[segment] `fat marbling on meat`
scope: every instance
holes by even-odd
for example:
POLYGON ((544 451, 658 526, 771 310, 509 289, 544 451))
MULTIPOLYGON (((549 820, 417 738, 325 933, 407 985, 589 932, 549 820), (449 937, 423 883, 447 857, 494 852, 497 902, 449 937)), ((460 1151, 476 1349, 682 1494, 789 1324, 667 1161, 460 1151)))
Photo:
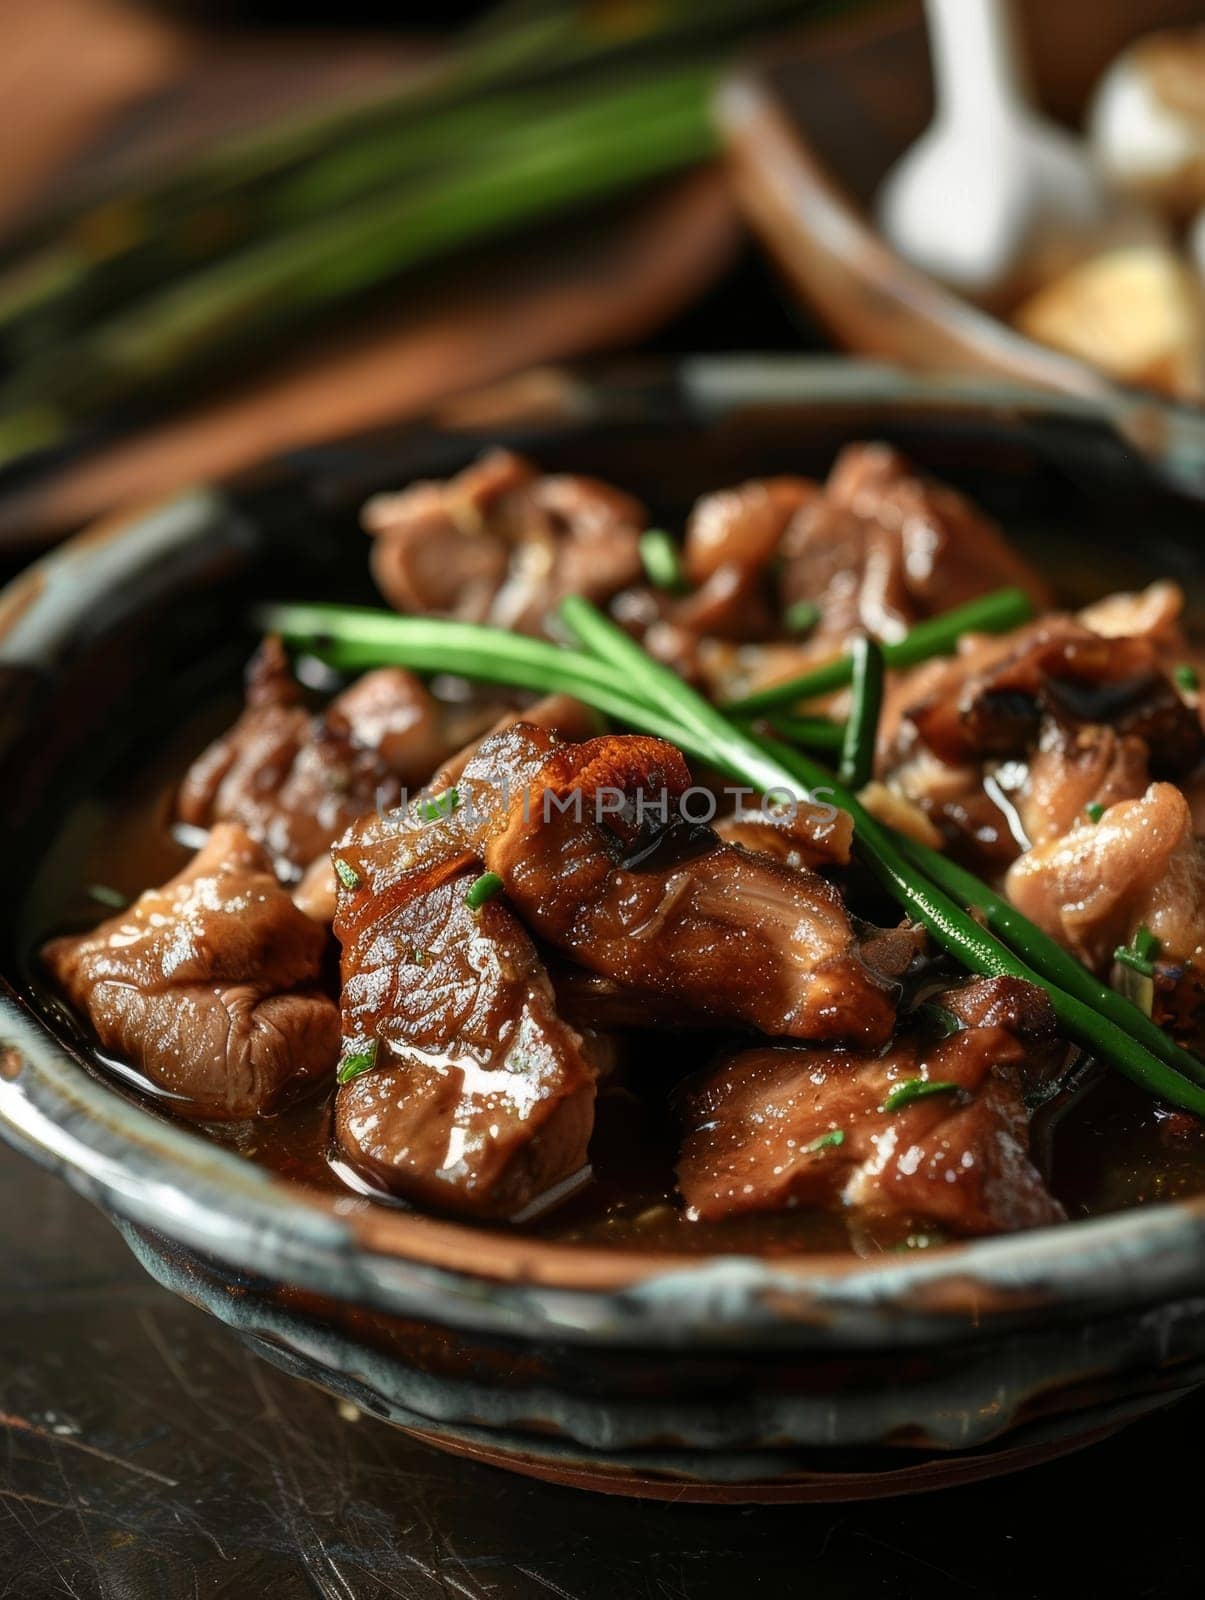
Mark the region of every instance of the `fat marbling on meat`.
POLYGON ((59 988, 90 1023, 100 1043, 176 1098, 179 1110, 207 1119, 240 1119, 273 1110, 297 1086, 334 1073, 339 1043, 339 1011, 319 984, 327 933, 303 915, 278 883, 261 848, 236 824, 219 824, 188 867, 161 888, 150 890, 88 934, 54 939, 42 951, 42 960, 59 988))

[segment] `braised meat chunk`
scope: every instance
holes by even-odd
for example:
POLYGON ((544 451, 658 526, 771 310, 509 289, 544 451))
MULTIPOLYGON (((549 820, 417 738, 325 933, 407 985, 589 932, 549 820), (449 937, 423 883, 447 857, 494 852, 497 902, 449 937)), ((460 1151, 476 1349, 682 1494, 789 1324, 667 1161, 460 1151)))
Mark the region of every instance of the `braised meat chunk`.
POLYGON ((1005 1232, 1062 1220, 1063 1212, 1029 1159, 1024 1089, 1026 1073, 1045 1060, 1053 1036, 1053 1017, 1041 992, 1002 978, 971 983, 959 998, 940 1002, 964 1025, 946 1038, 934 1038, 919 1026, 901 1035, 881 1054, 793 1048, 758 1048, 745 1051, 689 1081, 682 1101, 683 1140, 678 1168, 679 1185, 691 1216, 704 1220, 796 1208, 838 1209, 871 1221, 938 1227, 958 1235, 1005 1232))
POLYGON ((919 476, 902 456, 886 445, 864 444, 848 446, 835 462, 822 495, 802 506, 782 540, 784 604, 805 599, 820 607, 820 633, 842 639, 861 629, 884 641, 897 640, 917 619, 942 613, 1001 586, 1020 585, 1040 603, 1046 599, 1045 586, 1010 547, 998 529, 955 490, 919 476))
POLYGON ((363 524, 373 537, 372 570, 382 594, 399 610, 452 616, 532 633, 541 632, 559 600, 572 593, 602 602, 637 579, 641 570, 639 538, 648 521, 640 502, 596 479, 572 475, 541 475, 533 464, 507 451, 494 450, 448 481, 417 483, 399 493, 377 496, 364 507, 363 524))
MULTIPOLYGON (((552 730, 564 739, 584 738, 599 727, 599 717, 569 695, 552 694, 523 710, 504 713, 487 732, 503 732, 522 720, 552 730)), ((333 921, 337 900, 338 882, 330 852, 326 850, 307 867, 294 892, 294 900, 306 914, 328 926, 333 921)), ((480 745, 482 738, 475 738, 441 764, 426 786, 427 798, 438 797, 454 787, 468 761, 480 745)))
POLYGON ((185 870, 161 888, 149 891, 87 935, 58 938, 45 946, 41 957, 58 986, 90 1024, 103 1049, 115 1053, 175 1098, 178 1110, 207 1119, 242 1119, 271 1111, 295 1088, 333 1073, 339 1054, 338 1008, 319 986, 326 933, 298 910, 276 880, 261 848, 238 825, 220 824, 185 870))
MULTIPOLYGON (((1205 756, 1205 740, 1199 715, 1170 678, 1158 630, 1132 635, 1096 632, 1080 618, 1056 612, 1001 637, 967 636, 953 658, 930 662, 898 678, 889 692, 880 727, 879 769, 894 790, 921 807, 949 841, 993 874, 1004 870, 1019 853, 1058 840, 1084 820, 1119 801, 1141 797, 1152 776, 1185 779, 1205 756)), ((1104 628, 1143 617, 1152 607, 1141 597, 1119 596, 1089 612, 1104 628)))
POLYGON ((584 966, 629 987, 652 991, 776 1036, 880 1042, 891 1034, 896 986, 870 966, 837 890, 820 876, 721 842, 711 828, 690 823, 679 808, 691 777, 677 749, 646 735, 612 736, 566 745, 544 731, 521 725, 484 743, 462 774, 460 825, 470 846, 502 880, 511 903, 537 935, 584 966))
POLYGON ((344 1157, 380 1189, 437 1209, 495 1218, 512 1217, 585 1167, 593 1120, 594 1076, 580 1035, 559 1017, 549 979, 524 928, 505 901, 497 896, 474 908, 466 897, 481 868, 458 846, 449 820, 423 824, 376 817, 365 820, 338 848, 343 868, 335 930, 342 946, 343 1060, 365 1067, 339 1089, 336 1100, 336 1139, 344 1157))
POLYGON ((1191 814, 1183 794, 1170 783, 1152 784, 1140 798, 1121 801, 1107 808, 1096 822, 1085 818, 1071 832, 1023 855, 1010 869, 1005 886, 1009 897, 1019 910, 1096 972, 1107 973, 1117 947, 1129 944, 1136 929, 1144 925, 1159 939, 1161 951, 1176 964, 1199 962, 1205 945, 1205 848, 1193 835, 1191 814))
POLYGON ((365 674, 318 715, 309 713, 280 641, 269 638, 248 668, 246 709, 238 721, 194 762, 181 785, 176 807, 181 820, 204 828, 220 821, 237 821, 264 846, 283 879, 294 880, 359 816, 378 805, 395 806, 402 789, 421 784, 469 731, 450 724, 422 685, 410 673, 390 667, 365 674))

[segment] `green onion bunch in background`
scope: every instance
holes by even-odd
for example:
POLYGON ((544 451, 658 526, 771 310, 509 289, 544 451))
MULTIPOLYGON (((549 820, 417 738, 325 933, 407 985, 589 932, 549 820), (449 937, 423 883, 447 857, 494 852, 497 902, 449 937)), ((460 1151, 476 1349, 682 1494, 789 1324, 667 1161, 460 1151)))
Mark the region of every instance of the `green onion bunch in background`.
POLYGON ((509 0, 461 38, 460 46, 390 95, 239 137, 71 210, 47 213, 0 251, 0 467, 119 427, 222 374, 323 324, 399 275, 707 159, 715 150, 708 105, 716 74, 737 46, 769 27, 814 14, 821 7, 799 0, 509 0))

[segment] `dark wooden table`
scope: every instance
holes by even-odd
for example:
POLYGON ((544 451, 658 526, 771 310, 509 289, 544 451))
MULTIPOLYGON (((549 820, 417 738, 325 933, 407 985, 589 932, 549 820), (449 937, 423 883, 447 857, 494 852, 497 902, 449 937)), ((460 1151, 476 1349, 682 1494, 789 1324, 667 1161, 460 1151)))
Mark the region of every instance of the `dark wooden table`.
POLYGON ((745 1595, 950 1600, 970 1595, 1005 1600, 1077 1594, 1158 1599, 1200 1592, 1200 1477, 1197 1426, 1205 1422, 1205 1396, 1132 1428, 1104 1445, 1018 1477, 925 1497, 846 1506, 729 1509, 621 1501, 538 1484, 441 1455, 269 1368, 218 1323, 151 1284, 102 1216, 24 1160, 0 1147, 0 1408, 6 1459, 0 1481, 0 1600, 198 1600, 375 1600, 379 1598, 483 1600, 738 1600, 745 1595))

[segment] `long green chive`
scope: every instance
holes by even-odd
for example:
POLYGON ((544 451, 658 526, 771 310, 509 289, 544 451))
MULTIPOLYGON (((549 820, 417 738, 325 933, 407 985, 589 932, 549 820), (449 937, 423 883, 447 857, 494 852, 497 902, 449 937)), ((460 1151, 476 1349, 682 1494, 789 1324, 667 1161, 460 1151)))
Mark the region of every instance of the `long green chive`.
POLYGON ((1174 680, 1181 689, 1187 692, 1194 692, 1201 686, 1198 672, 1190 663, 1180 662, 1174 669, 1174 680))
POLYGON ((472 910, 476 911, 503 888, 503 880, 497 873, 487 871, 479 876, 468 889, 464 897, 465 904, 472 910))
POLYGON ((852 666, 852 702, 841 750, 839 773, 842 781, 858 791, 869 782, 873 774, 876 740, 883 693, 884 663, 882 646, 868 637, 862 636, 853 641, 851 650, 852 666))
POLYGON ((673 593, 682 593, 686 591, 687 585, 678 548, 667 532, 657 528, 650 528, 642 534, 639 541, 639 551, 646 575, 655 587, 673 593))
POLYGON ((798 600, 787 607, 783 618, 786 631, 798 637, 804 637, 812 631, 820 620, 821 612, 818 604, 810 600, 798 600))
POLYGON ((361 881, 360 875, 352 865, 340 856, 333 859, 333 865, 337 876, 344 887, 350 890, 354 890, 360 887, 361 881))
POLYGON ((446 819, 453 814, 460 804, 460 797, 456 788, 452 787, 435 797, 418 802, 417 812, 420 820, 428 823, 446 819))
POLYGON ((1086 814, 1091 822, 1095 823, 1099 823, 1104 814, 1105 809, 1104 805, 1099 802, 1090 802, 1085 807, 1086 814))
POLYGON ((366 1050, 346 1057, 340 1063, 337 1073, 337 1079, 340 1084, 348 1083, 377 1065, 378 1041, 374 1038, 366 1050))
POLYGON ((803 1153, 807 1154, 816 1153, 828 1147, 839 1147, 844 1143, 846 1135, 843 1129, 835 1129, 818 1136, 803 1147, 803 1153))
POLYGON ((483 625, 422 617, 410 617, 371 608, 316 603, 267 605, 256 612, 253 619, 266 632, 275 633, 342 672, 355 672, 386 664, 402 665, 419 672, 440 673, 452 669, 465 678, 546 693, 567 692, 614 719, 673 742, 677 723, 617 680, 613 671, 592 658, 542 640, 483 625))
POLYGON ((937 1094, 957 1092, 961 1089, 961 1085, 951 1081, 914 1078, 899 1083, 889 1093, 879 1109, 885 1112, 895 1112, 916 1101, 937 1094))
POLYGON ((804 717, 775 714, 769 721, 775 734, 787 741, 820 751, 840 751, 844 740, 846 725, 821 717, 804 717))
POLYGON ((1136 931, 1129 945, 1117 947, 1114 951, 1114 960, 1145 977, 1153 977, 1155 969, 1154 965, 1161 950, 1161 941, 1151 933, 1145 925, 1141 925, 1136 931))
MULTIPOLYGON (((882 645, 885 666, 892 668, 911 666, 934 656, 953 652, 964 632, 1005 632, 1032 617, 1032 605, 1027 595, 1019 588, 1004 588, 938 616, 918 623, 902 640, 882 645)), ((853 659, 847 655, 799 677, 724 703, 723 710, 730 714, 744 716, 830 693, 849 684, 853 670, 853 659)))

